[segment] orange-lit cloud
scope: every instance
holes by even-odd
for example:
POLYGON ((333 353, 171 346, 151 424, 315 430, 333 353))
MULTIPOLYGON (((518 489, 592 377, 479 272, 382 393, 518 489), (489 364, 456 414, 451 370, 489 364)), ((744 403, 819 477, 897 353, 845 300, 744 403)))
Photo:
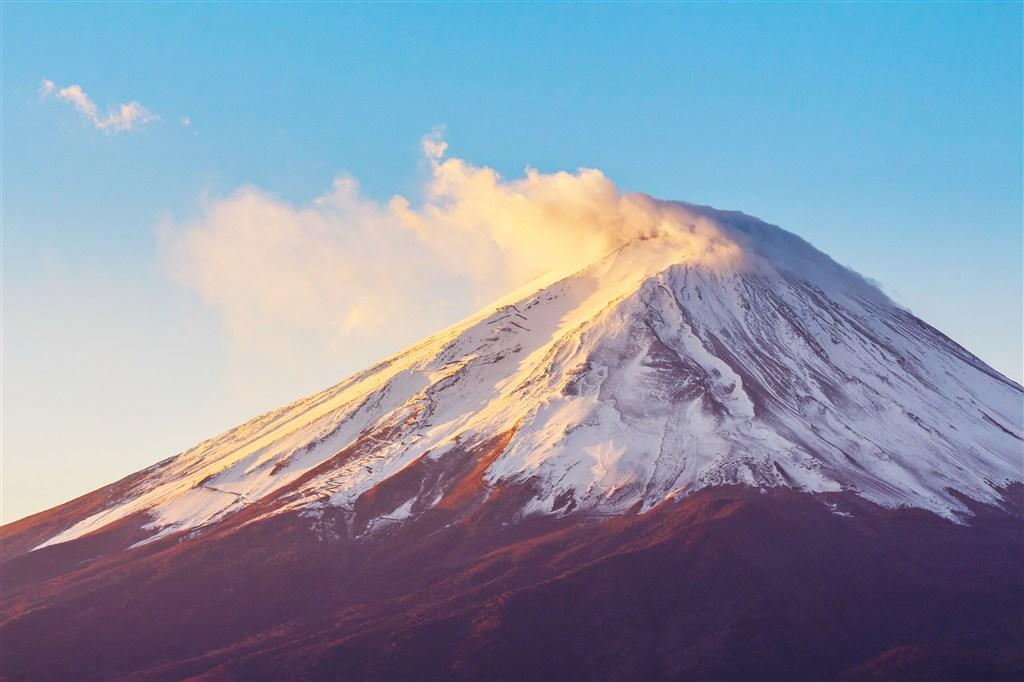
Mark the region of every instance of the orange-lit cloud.
POLYGON ((354 335, 376 334, 403 319, 443 318, 444 302, 424 295, 425 288, 456 284, 427 251, 418 247, 389 211, 363 198, 354 179, 337 179, 330 191, 305 208, 295 207, 254 188, 245 188, 224 199, 206 204, 196 222, 182 226, 165 226, 162 232, 165 262, 174 280, 193 290, 220 312, 233 337, 262 342, 286 335, 287 329, 344 344, 354 335))
POLYGON ((253 188, 241 189, 229 197, 207 203, 193 222, 163 227, 164 260, 172 277, 219 312, 232 336, 252 345, 296 346, 284 338, 293 333, 339 350, 376 341, 409 343, 542 275, 574 271, 633 238, 674 235, 683 250, 727 249, 716 227, 679 206, 637 194, 623 193, 597 169, 547 174, 528 168, 523 178, 507 180, 493 170, 447 156, 447 143, 436 133, 423 139, 422 148, 431 172, 417 205, 401 195, 382 205, 363 196, 355 180, 343 177, 309 206, 297 207, 253 188))
POLYGON ((97 106, 80 85, 75 84, 59 89, 51 80, 43 80, 39 90, 42 99, 56 92, 57 98, 71 105, 88 121, 96 128, 108 132, 130 132, 139 128, 147 123, 158 119, 159 117, 147 110, 137 100, 119 105, 103 116, 99 115, 97 106))

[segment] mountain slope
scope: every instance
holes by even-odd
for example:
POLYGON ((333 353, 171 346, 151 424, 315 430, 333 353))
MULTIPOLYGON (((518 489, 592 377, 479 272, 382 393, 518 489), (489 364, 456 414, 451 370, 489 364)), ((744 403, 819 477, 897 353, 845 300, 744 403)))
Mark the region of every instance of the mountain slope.
POLYGON ((887 298, 876 287, 783 230, 738 213, 645 199, 657 218, 645 233, 575 271, 552 273, 490 308, 333 387, 263 416, 101 490, 1 529, 0 572, 3 583, 0 671, 18 679, 135 676, 158 679, 199 674, 234 677, 690 678, 827 677, 958 670, 1012 677, 1021 671, 1021 595, 1022 388, 887 298), (538 652, 533 665, 514 656, 526 646, 538 652), (63 637, 44 655, 39 638, 63 637))
MULTIPOLYGON (((932 328, 888 301, 877 289, 791 235, 742 215, 671 205, 672 230, 627 244, 588 267, 488 310, 324 392, 265 415, 158 466, 106 510, 83 519, 41 544, 64 542, 136 513, 145 513, 155 536, 200 527, 274 495, 278 508, 318 510, 328 506, 352 510, 360 496, 403 469, 451 459, 446 454, 514 430, 510 444, 482 473, 488 485, 531 478, 537 490, 518 513, 560 513, 581 508, 612 514, 708 486, 735 483, 826 491, 850 490, 889 507, 904 504, 930 509, 951 518, 965 510, 951 489, 988 503, 997 499, 996 488, 1021 478, 1021 390, 932 328)), ((379 522, 400 520, 438 503, 445 491, 439 482, 382 511, 379 522)))
POLYGON ((736 486, 708 488, 645 513, 589 519, 537 515, 511 525, 479 513, 459 518, 450 510, 435 509, 415 520, 369 536, 348 537, 341 517, 326 518, 318 534, 299 516, 286 514, 247 524, 237 514, 185 543, 168 536, 132 550, 104 554, 89 561, 67 553, 80 539, 6 561, 0 627, 0 672, 14 680, 201 679, 686 679, 690 680, 951 679, 1018 680, 1023 672, 1021 488, 1007 492, 1019 502, 1008 509, 974 505, 971 524, 956 524, 923 510, 888 510, 849 493, 829 493, 824 499, 785 488, 766 490, 736 486))

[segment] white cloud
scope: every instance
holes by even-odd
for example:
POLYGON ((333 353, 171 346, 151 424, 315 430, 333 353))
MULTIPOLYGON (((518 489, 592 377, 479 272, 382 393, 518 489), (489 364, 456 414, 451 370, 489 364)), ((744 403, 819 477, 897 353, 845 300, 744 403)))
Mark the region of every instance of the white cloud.
POLYGON ((436 126, 430 134, 424 137, 421 141, 421 148, 426 157, 432 161, 436 161, 443 157, 447 150, 448 145, 444 138, 444 126, 436 126))
POLYGON ((72 85, 61 89, 57 93, 58 98, 73 105, 81 113, 91 120, 97 121, 97 108, 94 102, 90 99, 79 85, 72 85))
POLYGON ((119 132, 128 132, 159 118, 147 110, 135 101, 120 105, 116 110, 108 112, 107 116, 94 122, 97 128, 119 132))
POLYGON ((188 127, 192 125, 192 121, 191 118, 186 116, 187 117, 182 117, 180 120, 181 125, 185 127, 188 127))
POLYGON ((57 98, 71 105, 96 128, 108 132, 130 132, 136 130, 146 124, 160 118, 134 100, 109 110, 104 116, 100 116, 97 106, 80 85, 74 84, 58 89, 52 81, 44 80, 40 88, 40 96, 45 99, 56 90, 57 98))

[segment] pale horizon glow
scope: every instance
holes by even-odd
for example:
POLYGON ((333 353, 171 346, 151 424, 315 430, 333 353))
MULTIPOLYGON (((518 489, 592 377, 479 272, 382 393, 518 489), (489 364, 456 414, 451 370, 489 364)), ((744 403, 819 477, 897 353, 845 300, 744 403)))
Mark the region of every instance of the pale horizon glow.
POLYGON ((570 5, 311 5, 8 3, 2 6, 2 99, 3 353, 0 521, 8 522, 81 495, 225 431, 251 417, 321 389, 459 320, 542 273, 571 268, 638 234, 658 233, 667 217, 648 196, 738 210, 785 228, 874 282, 890 297, 1018 383, 1024 376, 1024 242, 1020 213, 1024 197, 1024 7, 1018 3, 570 5))

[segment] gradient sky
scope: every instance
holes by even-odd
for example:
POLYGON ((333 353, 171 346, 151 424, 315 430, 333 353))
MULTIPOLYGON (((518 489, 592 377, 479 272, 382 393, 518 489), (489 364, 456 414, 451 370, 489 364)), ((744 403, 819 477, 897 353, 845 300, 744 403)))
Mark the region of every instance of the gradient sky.
POLYGON ((436 314, 369 335, 324 340, 322 332, 265 317, 246 339, 232 332, 222 313, 168 271, 165 243, 245 185, 281 206, 307 207, 343 174, 358 178, 365 201, 386 202, 395 192, 415 198, 429 172, 419 140, 442 124, 452 154, 515 178, 528 166, 547 172, 597 167, 624 189, 747 212, 798 233, 834 258, 876 280, 895 299, 1018 382, 1022 375, 1022 7, 1021 3, 592 5, 62 4, 2 4, 3 329, 2 521, 41 510, 157 461, 254 415, 329 384, 416 339, 439 322, 453 322, 480 302, 450 282, 426 282, 422 287, 445 305, 436 314), (135 101, 158 118, 142 124, 115 107, 135 101), (78 85, 97 107, 95 113, 73 106, 70 85, 78 85), (47 97, 39 93, 46 79, 56 84, 47 97))

